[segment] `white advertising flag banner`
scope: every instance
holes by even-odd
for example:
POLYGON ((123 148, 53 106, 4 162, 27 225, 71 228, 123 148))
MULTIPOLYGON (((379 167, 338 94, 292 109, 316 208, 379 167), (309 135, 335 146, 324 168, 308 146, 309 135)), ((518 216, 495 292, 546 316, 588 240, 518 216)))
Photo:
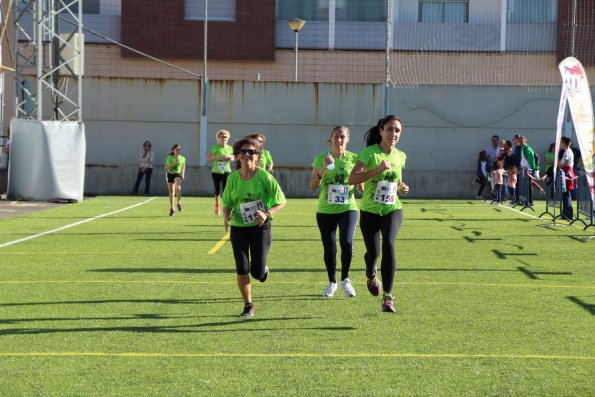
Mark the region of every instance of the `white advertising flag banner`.
POLYGON ((581 63, 575 57, 569 57, 560 62, 559 67, 563 81, 563 98, 560 102, 567 101, 573 121, 575 131, 583 162, 588 184, 592 198, 595 203, 595 134, 593 108, 590 90, 586 73, 581 63))

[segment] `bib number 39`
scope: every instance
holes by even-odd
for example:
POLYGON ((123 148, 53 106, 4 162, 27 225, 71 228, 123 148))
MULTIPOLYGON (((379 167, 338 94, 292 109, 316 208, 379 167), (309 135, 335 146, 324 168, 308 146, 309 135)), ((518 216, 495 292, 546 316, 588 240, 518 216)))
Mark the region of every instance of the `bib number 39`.
POLYGON ((382 181, 378 181, 376 190, 374 196, 374 201, 383 204, 388 204, 390 205, 395 203, 396 201, 398 186, 398 184, 394 182, 382 181))
POLYGON ((264 205, 262 200, 252 201, 253 202, 242 203, 240 206, 240 210, 244 224, 254 223, 256 219, 256 211, 265 211, 264 205))

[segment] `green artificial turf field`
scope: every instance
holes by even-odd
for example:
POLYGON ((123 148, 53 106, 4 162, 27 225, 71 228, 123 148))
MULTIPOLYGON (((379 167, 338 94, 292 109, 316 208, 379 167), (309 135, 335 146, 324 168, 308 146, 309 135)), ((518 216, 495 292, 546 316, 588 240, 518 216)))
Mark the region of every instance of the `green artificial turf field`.
POLYGON ((75 204, 0 221, 0 396, 208 395, 311 396, 459 395, 545 395, 592 396, 595 389, 595 240, 585 241, 593 232, 538 219, 503 206, 493 206, 480 201, 406 200, 404 210, 405 220, 397 241, 396 314, 380 313, 380 297, 371 297, 365 286, 362 236, 357 229, 351 278, 358 296, 346 299, 340 289, 331 300, 320 297, 327 282, 315 214, 315 199, 292 199, 273 222, 273 241, 269 258, 270 276, 265 284, 253 283, 254 319, 240 321, 242 302, 236 285, 233 258, 220 218, 212 213, 212 198, 185 198, 185 211, 169 218, 167 198, 99 197, 75 204))

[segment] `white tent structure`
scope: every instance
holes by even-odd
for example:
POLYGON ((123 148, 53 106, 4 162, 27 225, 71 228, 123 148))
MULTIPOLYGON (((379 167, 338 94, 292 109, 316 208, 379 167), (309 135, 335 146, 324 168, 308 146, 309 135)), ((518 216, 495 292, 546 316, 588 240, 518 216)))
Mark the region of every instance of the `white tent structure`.
POLYGON ((82 119, 82 87, 84 38, 82 32, 82 0, 10 0, 9 9, 12 13, 15 72, 15 115, 11 122, 11 156, 8 179, 8 197, 12 199, 39 200, 60 200, 79 201, 83 199, 86 145, 84 127, 82 119))

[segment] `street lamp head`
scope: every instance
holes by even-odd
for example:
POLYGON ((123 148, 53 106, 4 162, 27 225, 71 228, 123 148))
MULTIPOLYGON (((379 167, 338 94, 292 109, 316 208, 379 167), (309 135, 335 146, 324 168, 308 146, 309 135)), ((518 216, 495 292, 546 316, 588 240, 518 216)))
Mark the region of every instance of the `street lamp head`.
POLYGON ((291 19, 293 20, 289 20, 288 23, 289 27, 296 33, 303 27, 306 22, 306 21, 299 19, 291 19))

